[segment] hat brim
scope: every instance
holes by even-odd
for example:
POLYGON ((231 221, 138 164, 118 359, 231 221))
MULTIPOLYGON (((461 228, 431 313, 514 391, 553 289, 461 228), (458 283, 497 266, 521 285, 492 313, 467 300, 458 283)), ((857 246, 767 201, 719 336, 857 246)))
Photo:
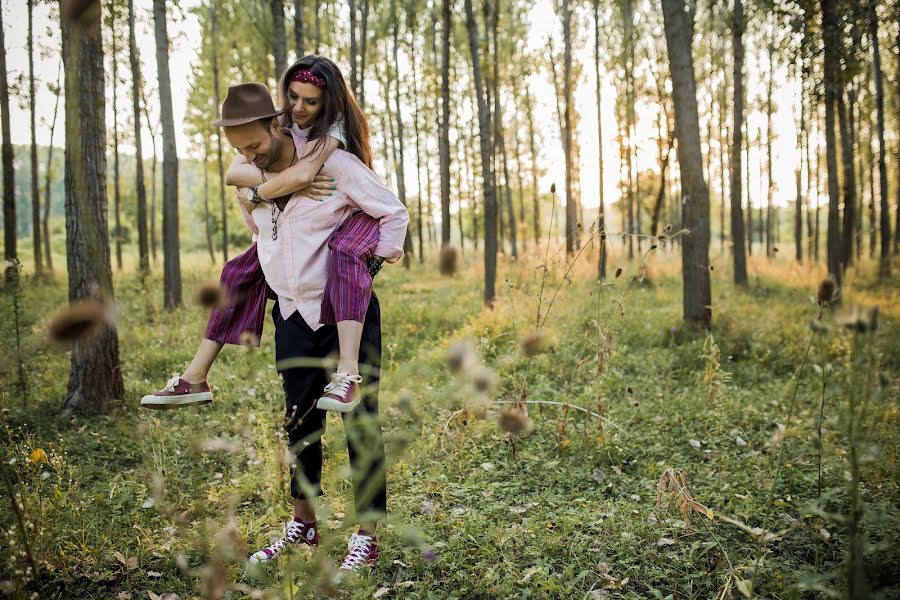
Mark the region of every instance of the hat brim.
POLYGON ((219 119, 209 122, 213 126, 221 127, 236 126, 241 125, 263 119, 271 118, 282 115, 287 111, 281 110, 270 114, 264 115, 243 117, 227 119, 219 119))

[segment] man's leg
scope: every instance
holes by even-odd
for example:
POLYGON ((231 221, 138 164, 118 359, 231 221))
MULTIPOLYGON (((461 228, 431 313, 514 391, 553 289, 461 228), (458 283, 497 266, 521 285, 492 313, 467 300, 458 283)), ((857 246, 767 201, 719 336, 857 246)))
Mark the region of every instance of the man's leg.
POLYGON ((356 513, 363 529, 374 533, 374 522, 386 514, 386 484, 384 443, 378 413, 378 400, 381 354, 381 335, 380 308, 377 297, 373 294, 368 310, 362 336, 360 355, 361 372, 364 379, 362 386, 363 400, 353 412, 343 415, 348 444, 348 450, 353 476, 356 513))

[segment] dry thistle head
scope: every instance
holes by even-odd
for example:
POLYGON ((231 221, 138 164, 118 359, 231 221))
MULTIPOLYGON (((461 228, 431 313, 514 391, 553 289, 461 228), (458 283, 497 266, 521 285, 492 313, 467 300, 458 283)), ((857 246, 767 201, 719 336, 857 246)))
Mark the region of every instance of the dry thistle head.
POLYGON ((551 188, 550 189, 551 194, 555 194, 556 192, 556 186, 555 182, 551 184, 551 188))
POLYGON ((90 339, 102 332, 104 326, 113 327, 111 306, 98 300, 89 299, 74 302, 53 317, 48 326, 48 334, 51 340, 60 343, 69 344, 90 339))
POLYGON ((465 339, 454 343, 448 350, 446 358, 450 371, 455 374, 459 374, 470 371, 475 365, 477 361, 477 353, 473 341, 469 339, 465 339))
POLYGON ((667 233, 671 232, 672 226, 671 224, 667 224, 665 227, 664 231, 667 233))
POLYGON ((487 367, 480 367, 473 375, 473 384, 476 390, 481 393, 488 393, 494 390, 499 382, 499 378, 494 371, 487 367))
POLYGON ((828 307, 833 303, 837 289, 837 284, 835 278, 830 274, 819 282, 817 292, 817 302, 819 306, 828 307))
POLYGON ((533 357, 544 352, 546 348, 546 336, 542 331, 538 330, 526 334, 521 341, 522 350, 525 355, 529 357, 533 357))
POLYGON ((501 430, 514 434, 520 433, 528 428, 529 423, 528 418, 524 415, 522 411, 513 407, 509 407, 502 410, 498 417, 498 425, 501 430))
POLYGON ((614 277, 617 278, 621 276, 622 272, 623 271, 621 267, 617 267, 615 273, 614 277))
POLYGON ((206 308, 217 308, 223 306, 225 302, 225 293, 217 283, 208 282, 199 286, 195 293, 195 300, 197 304, 206 308))
POLYGON ((439 272, 443 275, 452 275, 456 273, 458 269, 458 251, 453 245, 446 245, 441 248, 439 255, 439 272))

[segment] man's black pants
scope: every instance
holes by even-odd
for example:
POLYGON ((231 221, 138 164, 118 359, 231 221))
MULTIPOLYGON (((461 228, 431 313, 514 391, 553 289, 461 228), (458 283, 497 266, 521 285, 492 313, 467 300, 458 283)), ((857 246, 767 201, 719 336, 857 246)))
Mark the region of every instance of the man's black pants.
MULTIPOLYGON (((330 369, 322 368, 321 359, 339 354, 337 328, 332 325, 324 325, 314 332, 296 311, 287 319, 282 318, 279 305, 276 301, 272 314, 275 327, 276 358, 286 397, 285 429, 288 434, 289 448, 297 459, 291 469, 291 496, 296 499, 307 499, 321 494, 322 449, 321 438, 325 431, 327 413, 314 406, 330 379, 330 369)), ((363 398, 354 411, 342 414, 347 441, 354 488, 356 514, 374 518, 386 514, 386 485, 384 445, 378 415, 377 399, 380 375, 381 333, 380 307, 377 298, 373 292, 364 323, 359 359, 363 398)))

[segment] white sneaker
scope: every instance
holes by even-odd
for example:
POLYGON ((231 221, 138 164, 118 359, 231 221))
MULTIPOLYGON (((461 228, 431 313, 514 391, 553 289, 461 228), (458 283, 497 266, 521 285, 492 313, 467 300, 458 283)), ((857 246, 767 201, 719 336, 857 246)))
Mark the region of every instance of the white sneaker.
POLYGON ((351 375, 345 372, 336 372, 333 376, 331 382, 325 388, 325 393, 317 400, 317 407, 322 410, 329 410, 344 413, 351 411, 360 403, 361 395, 359 386, 362 382, 362 377, 358 375, 351 375))

